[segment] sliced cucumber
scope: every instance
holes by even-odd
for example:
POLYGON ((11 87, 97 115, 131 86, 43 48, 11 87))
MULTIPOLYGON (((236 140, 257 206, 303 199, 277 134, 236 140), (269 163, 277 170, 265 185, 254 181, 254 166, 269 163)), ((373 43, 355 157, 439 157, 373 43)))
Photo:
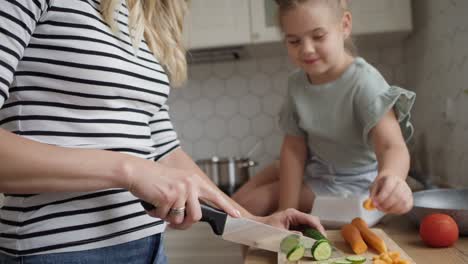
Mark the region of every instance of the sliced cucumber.
POLYGON ((305 251, 305 247, 299 244, 288 253, 287 256, 288 261, 292 261, 292 262, 300 260, 304 255, 305 251))
POLYGON ((293 234, 286 237, 281 241, 280 245, 280 249, 284 254, 288 254, 295 248, 299 245, 301 244, 300 237, 300 236, 296 234, 293 234))
POLYGON ((366 260, 366 258, 362 256, 350 256, 346 257, 346 260, 352 262, 352 264, 361 264, 365 262, 366 260))
POLYGON ((317 261, 324 260, 328 260, 331 256, 332 252, 332 248, 328 240, 324 239, 323 239, 315 242, 314 245, 311 250, 311 253, 315 260, 319 260, 317 261))
POLYGON ((327 238, 317 230, 312 228, 308 228, 304 230, 303 234, 306 236, 316 240, 320 240, 324 239, 327 240, 327 238))
POLYGON ((347 260, 337 260, 332 263, 334 264, 353 264, 353 263, 347 260))
POLYGON ((303 237, 302 239, 301 237, 301 242, 303 246, 307 249, 311 249, 313 246, 315 242, 316 241, 307 237, 303 237))

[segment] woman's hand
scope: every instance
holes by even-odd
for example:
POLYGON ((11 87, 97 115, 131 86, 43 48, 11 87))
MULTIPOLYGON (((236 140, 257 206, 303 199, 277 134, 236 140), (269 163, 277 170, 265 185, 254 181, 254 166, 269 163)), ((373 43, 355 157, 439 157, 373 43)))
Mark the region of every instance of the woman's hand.
POLYGON ((316 229, 324 235, 326 236, 325 230, 323 226, 322 226, 318 217, 298 211, 298 210, 290 208, 283 211, 277 212, 269 216, 263 217, 259 217, 254 220, 277 227, 290 230, 289 229, 294 226, 309 226, 316 229))
POLYGON ((387 213, 402 214, 406 213, 412 208, 413 204, 413 199, 412 192, 405 180, 401 177, 385 175, 379 175, 375 180, 371 188, 371 198, 375 206, 380 210, 387 213))
POLYGON ((193 171, 171 168, 154 162, 146 163, 146 161, 133 165, 129 165, 128 173, 129 185, 128 190, 137 197, 157 207, 147 213, 154 217, 160 218, 170 223, 172 227, 179 229, 185 229, 201 219, 201 211, 199 199, 209 202, 234 217, 239 216, 237 209, 226 199, 222 195, 220 190, 205 182, 205 180, 192 172, 193 171))

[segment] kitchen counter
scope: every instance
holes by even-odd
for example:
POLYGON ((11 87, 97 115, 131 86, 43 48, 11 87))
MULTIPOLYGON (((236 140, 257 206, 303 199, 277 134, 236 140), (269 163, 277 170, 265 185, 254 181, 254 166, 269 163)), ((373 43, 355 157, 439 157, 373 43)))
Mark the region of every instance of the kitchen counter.
MULTIPOLYGON (((437 264, 441 263, 446 264, 459 264, 468 263, 468 236, 460 237, 456 244, 454 246, 447 248, 430 248, 424 245, 422 241, 420 240, 418 230, 409 220, 407 216, 396 216, 390 215, 383 218, 381 222, 374 227, 383 229, 390 237, 394 241, 417 263, 430 264, 437 264)), ((244 264, 268 264, 277 262, 277 258, 276 254, 260 250, 249 250, 244 261, 244 264)))

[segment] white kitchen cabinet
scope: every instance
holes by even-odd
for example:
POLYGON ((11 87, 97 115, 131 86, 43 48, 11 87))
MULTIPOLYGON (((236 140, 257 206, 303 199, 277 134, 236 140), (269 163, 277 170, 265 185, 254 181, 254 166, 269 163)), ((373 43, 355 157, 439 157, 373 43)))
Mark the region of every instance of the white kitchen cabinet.
POLYGON ((250 33, 249 0, 191 0, 188 14, 185 20, 185 41, 189 49, 209 48, 216 47, 242 45, 251 43, 250 33))
POLYGON ((281 34, 279 29, 277 25, 277 5, 275 0, 250 0, 251 30, 251 38, 253 43, 259 43, 272 42, 281 40, 281 34))
MULTIPOLYGON (((277 8, 275 0, 191 0, 190 10, 185 22, 186 28, 185 34, 186 44, 190 49, 197 49, 275 42, 281 40, 281 34, 277 26, 276 12, 277 8)), ((386 33, 396 33, 395 38, 406 35, 412 30, 411 7, 411 0, 350 0, 350 8, 353 14, 353 28, 354 36, 359 36, 386 33)))
MULTIPOLYGON (((411 7, 410 0, 350 0, 350 8, 353 15, 353 34, 356 36, 380 33, 408 33, 412 30, 411 7)), ((281 41, 281 35, 276 25, 276 2, 273 0, 250 0, 251 24, 251 35, 252 43, 261 43, 277 41, 281 41)))

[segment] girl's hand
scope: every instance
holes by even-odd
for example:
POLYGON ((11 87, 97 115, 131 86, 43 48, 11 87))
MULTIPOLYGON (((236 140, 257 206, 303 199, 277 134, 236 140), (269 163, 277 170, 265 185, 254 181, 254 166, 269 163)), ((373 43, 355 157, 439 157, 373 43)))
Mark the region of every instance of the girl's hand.
POLYGON ((154 217, 160 218, 170 223, 172 227, 179 229, 185 229, 201 219, 201 209, 199 199, 209 202, 225 211, 230 215, 235 217, 240 215, 237 210, 228 200, 224 198, 220 191, 204 181, 204 179, 190 171, 171 168, 152 162, 144 164, 140 163, 128 172, 129 176, 128 190, 137 197, 157 207, 147 213, 154 217))
POLYGON ((311 214, 306 214, 295 209, 290 208, 273 214, 269 216, 256 218, 255 220, 267 224, 280 228, 285 229, 289 229, 294 226, 308 226, 312 227, 316 229, 324 235, 326 236, 325 230, 323 226, 322 226, 318 217, 310 215, 311 214))
POLYGON ((399 177, 386 175, 379 175, 375 180, 371 188, 371 198, 375 206, 381 211, 388 213, 399 214, 403 214, 408 212, 412 208, 413 204, 413 199, 412 192, 406 181, 399 177))

